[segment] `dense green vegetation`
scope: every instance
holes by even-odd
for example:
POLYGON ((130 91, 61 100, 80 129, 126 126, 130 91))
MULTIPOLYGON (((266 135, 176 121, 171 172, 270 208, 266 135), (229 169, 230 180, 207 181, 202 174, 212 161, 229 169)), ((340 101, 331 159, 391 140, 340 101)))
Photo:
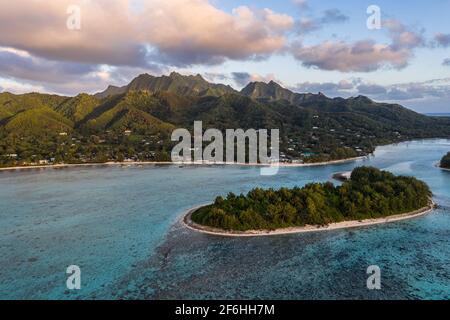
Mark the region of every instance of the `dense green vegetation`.
POLYGON ((430 118, 397 105, 376 103, 365 97, 330 99, 321 94, 298 94, 283 88, 274 82, 267 83, 251 83, 239 93, 228 86, 209 83, 200 76, 184 76, 174 73, 169 76, 157 77, 142 74, 125 87, 110 87, 105 91, 96 95, 81 94, 75 97, 66 97, 35 93, 20 95, 0 92, 0 166, 35 164, 41 161, 50 163, 61 162, 69 163, 119 161, 124 159, 149 161, 168 160, 174 143, 169 140, 174 127, 192 129, 194 121, 203 121, 203 128, 234 129, 280 129, 282 161, 293 161, 314 162, 340 159, 370 154, 377 145, 413 139, 440 137, 450 137, 450 120, 445 118, 430 118))
POLYGON ((426 184, 412 177, 395 176, 391 173, 368 167, 362 167, 354 170, 351 176, 351 180, 344 183, 340 186, 335 186, 331 183, 317 183, 309 184, 302 188, 272 190, 254 189, 246 195, 237 195, 230 193, 226 199, 218 197, 214 204, 200 209, 192 214, 192 220, 201 225, 218 228, 225 230, 243 231, 254 230, 272 230, 281 228, 298 227, 309 225, 325 225, 336 222, 360 220, 383 217, 410 212, 426 207, 430 202, 431 192, 426 184))
POLYGON ((450 169, 450 151, 448 154, 443 157, 440 163, 440 165, 441 167, 446 169, 450 169))

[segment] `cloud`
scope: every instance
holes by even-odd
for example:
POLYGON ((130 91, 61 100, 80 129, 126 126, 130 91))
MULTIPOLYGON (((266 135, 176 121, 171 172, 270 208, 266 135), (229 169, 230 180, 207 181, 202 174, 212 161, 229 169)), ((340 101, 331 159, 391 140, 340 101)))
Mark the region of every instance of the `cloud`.
POLYGON ((216 8, 207 0, 150 0, 143 2, 140 10, 132 10, 132 0, 97 0, 93 1, 73 0, 43 1, 35 0, 0 1, 0 46, 16 48, 47 59, 93 64, 123 65, 137 67, 145 67, 154 62, 176 65, 209 64, 217 64, 229 59, 241 60, 261 58, 281 50, 285 45, 284 33, 294 26, 293 18, 285 14, 280 14, 268 9, 258 10, 243 6, 234 9, 231 14, 216 8), (81 30, 69 30, 66 25, 68 7, 73 4, 81 6, 81 30))
POLYGON ((317 18, 305 17, 300 18, 296 23, 296 31, 300 34, 304 34, 312 32, 320 29, 329 24, 343 23, 349 20, 349 17, 343 13, 338 9, 330 9, 323 12, 322 16, 317 18))
POLYGON ((276 79, 274 74, 268 74, 264 76, 257 74, 252 74, 245 72, 233 72, 231 75, 232 80, 240 87, 244 87, 245 86, 251 82, 264 82, 277 81, 275 82, 280 83, 282 82, 276 79))
POLYGON ((203 76, 208 80, 214 82, 220 81, 228 83, 234 82, 238 88, 244 87, 252 82, 263 82, 267 83, 271 81, 274 81, 282 85, 282 81, 276 79, 275 75, 271 73, 265 75, 255 74, 257 73, 252 74, 247 72, 232 72, 231 74, 219 73, 204 73, 203 76))
POLYGON ((357 87, 358 92, 364 95, 373 95, 384 94, 387 92, 386 88, 380 85, 370 84, 362 84, 357 87))
POLYGON ((318 83, 314 83, 308 82, 300 83, 291 89, 299 93, 310 92, 314 93, 321 92, 330 97, 346 97, 364 95, 369 97, 377 101, 381 101, 403 103, 409 103, 419 101, 441 100, 450 99, 450 78, 436 79, 424 82, 416 82, 395 84, 383 86, 383 85, 367 82, 361 79, 357 78, 355 79, 343 80, 336 83, 332 82, 318 83))
POLYGON ((312 32, 320 29, 320 25, 318 24, 316 20, 309 18, 300 18, 296 23, 296 29, 297 33, 302 34, 304 34, 312 32))
POLYGON ((407 64, 412 54, 409 50, 395 50, 388 45, 378 44, 371 40, 366 40, 349 44, 342 41, 337 42, 329 41, 324 42, 318 45, 306 47, 301 45, 294 46, 292 50, 294 57, 301 61, 304 66, 318 68, 324 70, 337 70, 343 72, 367 72, 374 71, 383 67, 391 67, 399 69, 404 68, 407 64))
POLYGON ((153 30, 147 34, 149 42, 157 49, 155 57, 162 56, 164 62, 176 65, 207 64, 218 64, 223 62, 227 59, 239 60, 254 59, 265 57, 284 48, 286 40, 283 34, 294 26, 294 19, 284 14, 278 14, 271 10, 265 9, 260 11, 251 9, 245 6, 237 7, 230 15, 214 7, 207 0, 151 0, 154 6, 150 6, 143 17, 147 30, 153 30))
POLYGON ((381 68, 390 68, 401 69, 407 66, 409 61, 414 55, 414 48, 426 45, 422 32, 417 32, 410 30, 405 26, 396 20, 387 20, 384 25, 388 31, 389 36, 391 39, 391 44, 383 44, 377 43, 373 40, 362 40, 351 43, 340 41, 326 41, 316 45, 309 46, 305 46, 297 42, 291 46, 291 51, 295 58, 301 61, 304 66, 327 70, 346 72, 369 72, 377 70, 381 68))
MULTIPOLYGON (((148 72, 150 69, 144 69, 124 67, 111 67, 99 65, 84 64, 60 61, 53 61, 33 56, 26 52, 15 49, 0 47, 0 73, 4 79, 9 79, 9 82, 15 85, 8 85, 15 92, 27 92, 31 89, 39 88, 42 91, 53 93, 59 93, 73 95, 83 92, 94 92, 104 88, 110 84, 121 84, 126 83, 138 73, 148 72), (23 80, 28 81, 27 85, 22 84, 23 80)), ((151 69, 151 73, 159 73, 163 70, 157 69, 151 69)))
POLYGON ((250 74, 246 72, 233 72, 232 74, 232 78, 237 85, 241 87, 242 87, 251 82, 251 74, 250 74))
POLYGON ((292 2, 300 8, 303 9, 309 9, 309 5, 307 0, 292 0, 292 2))
POLYGON ((446 58, 448 59, 444 59, 442 63, 443 66, 450 66, 450 58, 446 58))
POLYGON ((410 100, 431 99, 441 99, 450 97, 450 78, 445 78, 441 79, 435 79, 423 82, 414 82, 401 84, 397 84, 391 85, 386 87, 387 91, 385 95, 380 95, 377 97, 381 100, 394 101, 406 101, 410 100))
POLYGON ((321 23, 325 24, 332 23, 341 23, 345 22, 349 20, 349 17, 341 12, 339 9, 329 9, 324 12, 324 16, 320 19, 321 23))
POLYGON ((411 30, 399 21, 394 19, 390 19, 383 22, 383 27, 386 27, 388 29, 392 42, 391 47, 395 49, 405 49, 403 48, 411 49, 423 46, 425 46, 426 42, 424 36, 423 37, 424 30, 417 31, 411 30))
POLYGON ((78 78, 84 75, 95 71, 96 67, 92 65, 74 63, 56 62, 34 57, 25 52, 7 48, 0 48, 0 73, 10 77, 28 80, 58 83, 63 79, 68 80, 78 78))
POLYGON ((294 24, 294 20, 291 16, 284 14, 279 14, 271 10, 266 8, 265 10, 264 8, 262 15, 263 15, 263 19, 273 31, 283 32, 292 28, 294 24))
POLYGON ((16 94, 19 94, 27 92, 41 92, 45 89, 41 86, 37 85, 32 85, 28 83, 24 83, 17 81, 9 79, 4 79, 0 77, 0 79, 2 83, 2 88, 0 92, 8 92, 16 94))
POLYGON ((305 93, 316 93, 321 92, 329 96, 348 96, 349 94, 348 90, 354 89, 354 84, 347 80, 343 80, 337 83, 329 82, 322 83, 314 82, 309 82, 299 83, 295 86, 290 88, 292 90, 296 92, 305 93))
POLYGON ((418 99, 423 98, 423 96, 421 92, 412 90, 410 89, 402 90, 394 87, 387 92, 384 97, 380 97, 380 100, 389 100, 393 101, 406 100, 418 99))
POLYGON ((438 45, 442 47, 446 48, 450 46, 450 34, 448 34, 438 33, 435 37, 435 39, 438 45))
POLYGON ((221 81, 228 80, 229 78, 229 76, 223 73, 209 72, 207 72, 203 74, 203 77, 207 80, 211 82, 221 81))
POLYGON ((80 63, 142 66, 147 64, 145 46, 136 40, 137 34, 133 27, 127 0, 108 1, 106 0, 86 1, 59 0, 59 1, 17 0, 12 2, 6 1, 0 2, 0 46, 13 47, 47 59, 76 62, 80 63), (82 29, 74 31, 67 28, 66 23, 68 18, 67 9, 72 4, 78 4, 81 9, 81 15, 82 29))
MULTIPOLYGON (((308 45, 297 42, 290 45, 288 37, 296 27, 302 34, 318 29, 327 24, 347 22, 348 17, 338 9, 328 9, 316 18, 303 18, 296 22, 290 15, 279 13, 271 9, 241 6, 229 12, 214 6, 215 0, 153 0, 139 1, 139 9, 135 5, 136 0, 63 0, 53 1, 31 0, 0 1, 0 73, 2 78, 19 83, 24 80, 29 81, 31 87, 39 86, 46 91, 74 94, 80 91, 95 91, 109 84, 124 84, 137 74, 146 72, 160 74, 173 67, 188 67, 194 65, 211 65, 220 64, 228 60, 259 60, 287 50, 307 67, 346 72, 368 72, 383 68, 403 69, 414 55, 414 49, 426 45, 422 30, 414 30, 393 19, 384 21, 384 26, 392 42, 383 44, 370 40, 351 42, 334 40, 308 45), (81 30, 73 31, 66 27, 68 5, 79 5, 81 9, 81 30)), ((261 75, 238 72, 231 75, 209 74, 209 79, 231 80, 241 86, 251 81, 265 81, 276 80, 273 75, 261 75)), ((337 83, 311 84, 309 88, 345 94, 357 88, 344 88, 344 84, 337 83)), ((450 34, 436 34, 434 45, 446 47, 450 46, 450 34)), ((292 0, 300 9, 308 9, 308 0, 292 0)), ((360 84, 362 91, 376 90, 370 84, 360 84)), ((447 58, 442 65, 450 65, 447 58)), ((402 95, 394 90, 393 95, 402 95)), ((400 91, 408 91, 401 87, 400 91)))

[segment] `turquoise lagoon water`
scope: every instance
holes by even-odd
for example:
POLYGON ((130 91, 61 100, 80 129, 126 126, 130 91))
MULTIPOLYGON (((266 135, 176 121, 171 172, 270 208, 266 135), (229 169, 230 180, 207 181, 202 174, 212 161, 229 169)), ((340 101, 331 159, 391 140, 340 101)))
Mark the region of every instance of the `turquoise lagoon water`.
POLYGON ((50 169, 0 173, 0 299, 287 299, 450 299, 450 174, 435 167, 436 162, 450 150, 450 140, 427 140, 380 147, 369 160, 331 166, 304 168, 283 168, 278 175, 271 177, 260 176, 258 167, 194 167, 160 166, 75 168, 60 170, 50 169), (417 219, 357 229, 259 238, 232 239, 201 234, 185 229, 180 222, 183 212, 194 206, 210 202, 219 194, 246 192, 255 187, 286 187, 301 186, 309 182, 330 180, 333 173, 348 170, 360 165, 370 165, 399 174, 416 176, 429 184, 440 207, 431 214, 417 219), (69 292, 66 287, 66 267, 77 264, 82 270, 82 290, 69 292), (366 270, 369 265, 379 265, 382 271, 382 291, 369 291, 366 286, 366 270))

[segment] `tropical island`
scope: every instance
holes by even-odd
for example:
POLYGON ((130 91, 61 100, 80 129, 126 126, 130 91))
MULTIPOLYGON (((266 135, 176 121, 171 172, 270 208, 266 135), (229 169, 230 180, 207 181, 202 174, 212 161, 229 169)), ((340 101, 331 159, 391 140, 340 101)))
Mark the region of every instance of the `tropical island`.
POLYGON ((185 223, 191 228, 209 233, 228 235, 243 235, 268 234, 286 230, 295 232, 310 231, 326 228, 332 223, 341 228, 400 220, 420 215, 430 211, 434 206, 431 199, 432 194, 428 186, 423 182, 413 177, 398 176, 370 167, 361 167, 354 170, 351 175, 351 179, 338 186, 329 183, 313 183, 300 188, 273 190, 264 190, 257 188, 244 195, 229 194, 226 199, 218 197, 213 204, 193 210, 185 217, 185 223))
POLYGON ((449 169, 450 171, 450 152, 448 153, 441 159, 440 163, 440 167, 443 169, 449 169))
POLYGON ((450 137, 450 119, 425 116, 396 104, 378 103, 364 96, 345 98, 330 98, 321 93, 297 93, 285 88, 274 82, 251 82, 240 92, 226 85, 207 82, 201 75, 189 76, 173 73, 167 76, 157 77, 144 73, 123 87, 111 86, 104 91, 94 95, 83 93, 73 97, 36 93, 18 95, 6 92, 0 93, 0 167, 6 167, 123 162, 170 162, 170 154, 175 144, 170 137, 175 128, 185 128, 193 132, 193 121, 202 121, 205 129, 214 128, 223 132, 227 129, 280 129, 280 161, 287 164, 319 163, 363 157, 372 153, 377 146, 415 139, 450 137))

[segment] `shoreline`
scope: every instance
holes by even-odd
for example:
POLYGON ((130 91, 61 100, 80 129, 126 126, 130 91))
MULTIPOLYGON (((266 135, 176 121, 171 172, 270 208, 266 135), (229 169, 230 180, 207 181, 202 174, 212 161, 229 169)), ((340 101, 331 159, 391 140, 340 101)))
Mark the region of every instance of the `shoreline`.
POLYGON ((187 162, 155 162, 145 161, 141 162, 137 161, 129 162, 116 162, 94 163, 66 164, 41 165, 29 166, 20 166, 0 168, 0 172, 13 171, 40 169, 62 169, 80 167, 90 167, 113 166, 127 166, 162 165, 192 166, 237 166, 260 167, 277 167, 275 166, 284 167, 308 167, 323 166, 346 163, 367 159, 369 156, 362 156, 360 157, 350 158, 338 160, 333 160, 324 162, 310 163, 277 163, 271 164, 249 163, 209 163, 187 162))
POLYGON ((445 168, 440 166, 440 162, 436 162, 434 165, 436 168, 441 170, 450 172, 450 168, 445 168))
POLYGON ((402 221, 421 217, 428 214, 437 208, 436 204, 432 199, 428 206, 409 213, 400 214, 382 218, 374 219, 368 219, 360 221, 347 221, 329 224, 328 226, 324 227, 312 226, 294 227, 272 230, 253 230, 242 232, 238 232, 228 231, 216 228, 200 225, 192 221, 191 217, 193 213, 206 205, 198 206, 190 209, 183 215, 182 222, 184 226, 193 231, 205 234, 226 237, 240 238, 245 237, 260 237, 284 235, 316 232, 320 232, 354 228, 371 226, 389 223, 402 221))

